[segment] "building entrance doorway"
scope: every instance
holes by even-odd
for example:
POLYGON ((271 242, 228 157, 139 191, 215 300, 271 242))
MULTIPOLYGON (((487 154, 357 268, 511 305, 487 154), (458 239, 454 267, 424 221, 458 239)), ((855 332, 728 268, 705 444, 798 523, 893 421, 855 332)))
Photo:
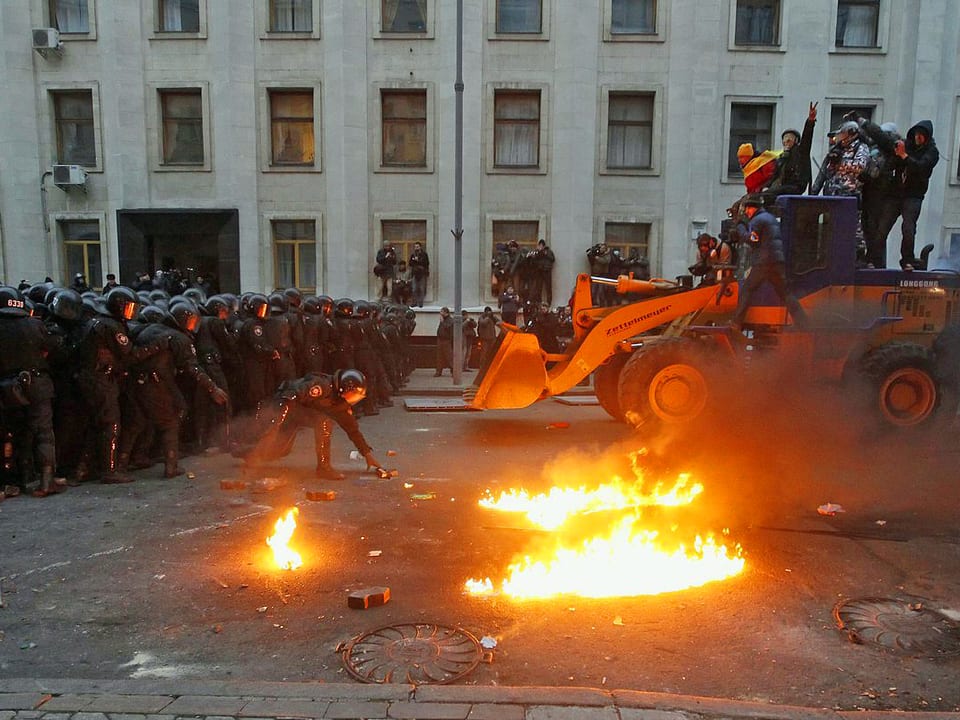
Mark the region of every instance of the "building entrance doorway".
POLYGON ((120 282, 127 285, 136 285, 138 277, 145 273, 156 279, 158 271, 163 274, 157 281, 165 283, 167 291, 180 285, 192 286, 199 278, 209 293, 223 292, 240 293, 238 210, 234 209, 210 210, 182 209, 159 210, 117 210, 120 282))

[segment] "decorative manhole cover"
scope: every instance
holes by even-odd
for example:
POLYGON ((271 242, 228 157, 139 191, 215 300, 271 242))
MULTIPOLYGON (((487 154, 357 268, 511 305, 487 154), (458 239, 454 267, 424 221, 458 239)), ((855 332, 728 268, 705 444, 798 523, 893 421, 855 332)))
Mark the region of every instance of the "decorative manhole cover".
POLYGON ((386 626, 361 634, 347 643, 341 650, 345 668, 355 678, 366 683, 441 684, 450 683, 464 676, 474 669, 483 657, 483 651, 476 637, 462 629, 427 623, 412 623, 386 626))
POLYGON ((877 644, 884 648, 906 654, 943 656, 960 653, 960 627, 946 616, 919 603, 911 603, 900 600, 883 598, 864 598, 839 602, 834 608, 833 614, 840 628, 845 631, 853 642, 877 644))

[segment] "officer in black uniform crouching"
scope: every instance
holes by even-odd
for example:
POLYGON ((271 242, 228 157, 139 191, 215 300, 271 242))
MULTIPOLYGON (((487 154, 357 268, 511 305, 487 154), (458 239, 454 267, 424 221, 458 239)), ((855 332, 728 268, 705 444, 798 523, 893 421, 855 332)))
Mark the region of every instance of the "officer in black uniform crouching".
POLYGON ((366 381, 362 373, 354 369, 338 370, 332 375, 313 373, 300 378, 284 382, 275 393, 269 411, 261 412, 262 435, 251 450, 239 452, 250 465, 257 465, 289 455, 300 427, 313 427, 317 462, 316 476, 325 479, 343 479, 344 475, 332 467, 330 444, 333 421, 341 427, 367 462, 367 470, 375 471, 382 477, 388 477, 390 473, 382 467, 363 435, 351 408, 366 397, 366 381))

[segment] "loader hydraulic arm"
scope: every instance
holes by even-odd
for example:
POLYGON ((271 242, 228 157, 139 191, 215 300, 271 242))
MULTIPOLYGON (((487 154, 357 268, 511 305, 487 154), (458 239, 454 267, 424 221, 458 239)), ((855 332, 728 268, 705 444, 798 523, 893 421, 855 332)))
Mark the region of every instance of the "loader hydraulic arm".
POLYGON ((471 400, 471 405, 477 408, 500 409, 525 407, 540 399, 564 392, 578 383, 615 352, 617 344, 659 326, 700 310, 719 300, 727 285, 702 286, 695 289, 683 290, 677 284, 664 281, 640 281, 626 276, 606 282, 617 285, 621 292, 653 292, 661 294, 616 308, 589 307, 589 276, 578 277, 572 305, 575 337, 568 351, 561 356, 544 354, 535 335, 511 330, 506 331, 471 400), (547 361, 557 361, 548 369, 547 361))

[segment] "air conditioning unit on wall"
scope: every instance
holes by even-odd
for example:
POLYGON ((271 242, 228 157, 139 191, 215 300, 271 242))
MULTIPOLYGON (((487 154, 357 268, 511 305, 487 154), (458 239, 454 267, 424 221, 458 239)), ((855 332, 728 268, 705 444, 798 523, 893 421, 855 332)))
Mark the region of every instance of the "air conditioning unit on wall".
POLYGON ((73 187, 85 187, 87 173, 82 167, 75 165, 58 164, 53 166, 53 181, 56 186, 62 189, 67 190, 73 187))
POLYGON ((60 40, 60 34, 58 30, 54 28, 35 28, 32 30, 33 48, 40 54, 46 58, 49 54, 53 54, 59 57, 62 52, 62 44, 60 40))

